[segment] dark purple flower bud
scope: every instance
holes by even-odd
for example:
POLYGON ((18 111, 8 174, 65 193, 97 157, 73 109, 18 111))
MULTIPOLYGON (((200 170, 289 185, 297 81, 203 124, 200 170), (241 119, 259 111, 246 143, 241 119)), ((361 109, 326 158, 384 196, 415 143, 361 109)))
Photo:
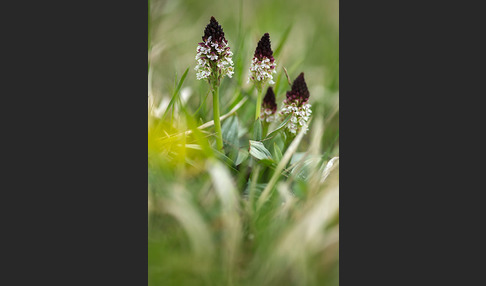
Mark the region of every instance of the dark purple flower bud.
POLYGON ((202 38, 205 43, 209 37, 211 37, 211 41, 217 43, 222 43, 223 41, 226 42, 226 40, 224 36, 224 33, 222 28, 214 17, 212 16, 210 20, 210 22, 206 27, 204 32, 204 36, 202 38))
POLYGON ((273 56, 273 52, 271 48, 271 46, 270 37, 268 33, 265 33, 262 37, 258 43, 257 47, 254 54, 254 57, 260 59, 258 60, 263 60, 264 58, 268 58, 272 63, 274 59, 273 56))
POLYGON ((272 87, 267 88, 267 92, 263 100, 262 107, 263 108, 271 110, 275 113, 277 108, 276 100, 275 99, 275 95, 272 87))
POLYGON ((287 99, 285 100, 290 103, 291 102, 298 102, 298 105, 300 105, 307 102, 309 98, 309 93, 304 77, 304 73, 302 72, 293 82, 291 91, 288 91, 286 95, 287 99))
POLYGON ((262 103, 261 107, 260 118, 265 122, 271 122, 275 121, 276 116, 275 115, 277 109, 277 105, 275 101, 275 95, 273 91, 272 87, 269 87, 265 96, 262 103))

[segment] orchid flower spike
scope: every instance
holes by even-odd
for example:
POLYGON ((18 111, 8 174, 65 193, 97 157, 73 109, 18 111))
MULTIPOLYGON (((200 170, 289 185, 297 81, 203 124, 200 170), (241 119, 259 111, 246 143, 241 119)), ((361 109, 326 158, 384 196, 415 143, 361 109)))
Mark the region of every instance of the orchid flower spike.
POLYGON ((291 115, 290 121, 287 123, 287 128, 291 134, 297 134, 309 119, 312 113, 311 106, 308 102, 309 98, 309 93, 304 77, 304 73, 301 73, 294 81, 292 85, 291 91, 287 92, 280 114, 282 118, 291 115))
POLYGON ((210 22, 206 27, 204 31, 204 35, 202 37, 203 42, 198 43, 196 59, 198 63, 195 69, 197 71, 196 76, 198 80, 204 79, 208 79, 210 85, 214 80, 219 84, 220 80, 226 75, 231 78, 234 72, 232 57, 233 54, 228 46, 228 42, 225 38, 223 30, 214 17, 211 17, 210 22))

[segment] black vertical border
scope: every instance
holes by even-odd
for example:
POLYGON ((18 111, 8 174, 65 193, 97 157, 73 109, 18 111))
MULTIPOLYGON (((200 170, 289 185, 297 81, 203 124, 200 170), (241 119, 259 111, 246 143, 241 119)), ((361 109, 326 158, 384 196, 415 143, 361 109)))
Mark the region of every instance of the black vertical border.
POLYGON ((480 260, 485 238, 483 232, 484 219, 483 180, 484 138, 484 104, 480 103, 484 89, 483 73, 479 71, 484 64, 483 30, 481 9, 470 3, 423 1, 398 2, 388 1, 340 1, 340 264, 340 286, 363 284, 380 285, 470 285, 483 280, 480 260))
POLYGON ((49 269, 49 281, 62 281, 64 285, 147 285, 147 147, 146 143, 147 105, 147 43, 148 3, 144 1, 85 1, 68 4, 62 1, 56 11, 48 9, 37 11, 44 22, 53 19, 51 29, 45 29, 39 46, 49 46, 42 55, 49 60, 46 66, 55 72, 42 74, 54 87, 42 95, 53 98, 56 105, 44 102, 43 113, 54 117, 52 125, 47 125, 42 138, 49 141, 50 149, 43 151, 50 155, 47 161, 54 166, 45 170, 52 179, 53 184, 44 188, 44 194, 54 194, 43 205, 44 210, 48 209, 52 215, 44 223, 42 232, 49 236, 42 244, 52 262, 38 264, 49 269))

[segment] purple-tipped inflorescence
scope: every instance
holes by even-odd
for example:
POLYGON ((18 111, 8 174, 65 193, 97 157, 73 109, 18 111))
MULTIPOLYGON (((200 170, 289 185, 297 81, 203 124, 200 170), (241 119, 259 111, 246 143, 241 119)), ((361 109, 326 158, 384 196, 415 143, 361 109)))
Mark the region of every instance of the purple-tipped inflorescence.
POLYGON ((255 51, 254 56, 250 69, 249 81, 253 82, 261 87, 268 82, 271 84, 274 84, 272 74, 276 73, 276 65, 275 60, 273 56, 273 52, 271 48, 270 37, 268 33, 265 33, 259 42, 255 51))
POLYGON ((291 118, 287 126, 288 130, 295 135, 305 124, 309 119, 312 112, 310 108, 312 106, 308 103, 309 97, 309 93, 304 77, 304 73, 301 73, 293 82, 291 91, 287 92, 280 115, 284 117, 291 114, 291 118))
POLYGON ((265 96, 262 103, 260 117, 262 121, 271 122, 275 121, 275 115, 277 108, 277 106, 274 93, 272 87, 269 87, 265 96))
POLYGON ((214 17, 211 17, 210 23, 206 26, 202 40, 204 41, 198 44, 196 59, 198 63, 195 69, 197 72, 196 76, 198 80, 202 79, 215 80, 219 81, 223 76, 227 75, 231 78, 234 72, 233 68, 232 53, 225 38, 223 30, 214 17))

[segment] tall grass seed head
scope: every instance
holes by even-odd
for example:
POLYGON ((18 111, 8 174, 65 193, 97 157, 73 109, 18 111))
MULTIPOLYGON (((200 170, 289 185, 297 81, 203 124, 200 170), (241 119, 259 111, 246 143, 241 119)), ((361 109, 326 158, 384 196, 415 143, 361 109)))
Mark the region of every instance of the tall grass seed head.
POLYGON ((204 35, 202 37, 203 42, 198 44, 197 51, 196 60, 198 64, 196 65, 195 70, 197 71, 196 76, 198 80, 207 79, 211 82, 213 80, 219 81, 219 80, 226 75, 231 78, 234 73, 232 57, 233 54, 229 47, 222 28, 213 16, 211 17, 210 22, 206 27, 204 31, 204 35))
POLYGON ((272 74, 276 73, 276 65, 275 60, 273 56, 273 52, 271 48, 270 37, 268 33, 265 33, 258 43, 257 47, 254 54, 250 68, 249 82, 253 82, 256 86, 263 87, 268 81, 270 84, 274 84, 273 78, 272 74))
POLYGON ((272 87, 269 87, 265 96, 262 103, 260 117, 262 121, 267 122, 271 122, 275 121, 275 115, 277 108, 276 100, 275 99, 275 95, 272 87))
POLYGON ((292 85, 291 91, 287 91, 286 98, 283 103, 283 106, 280 112, 280 117, 287 117, 290 113, 291 117, 287 125, 289 132, 293 134, 297 134, 306 123, 309 119, 312 113, 311 106, 308 102, 310 94, 307 87, 304 77, 304 73, 301 73, 294 81, 292 85))

